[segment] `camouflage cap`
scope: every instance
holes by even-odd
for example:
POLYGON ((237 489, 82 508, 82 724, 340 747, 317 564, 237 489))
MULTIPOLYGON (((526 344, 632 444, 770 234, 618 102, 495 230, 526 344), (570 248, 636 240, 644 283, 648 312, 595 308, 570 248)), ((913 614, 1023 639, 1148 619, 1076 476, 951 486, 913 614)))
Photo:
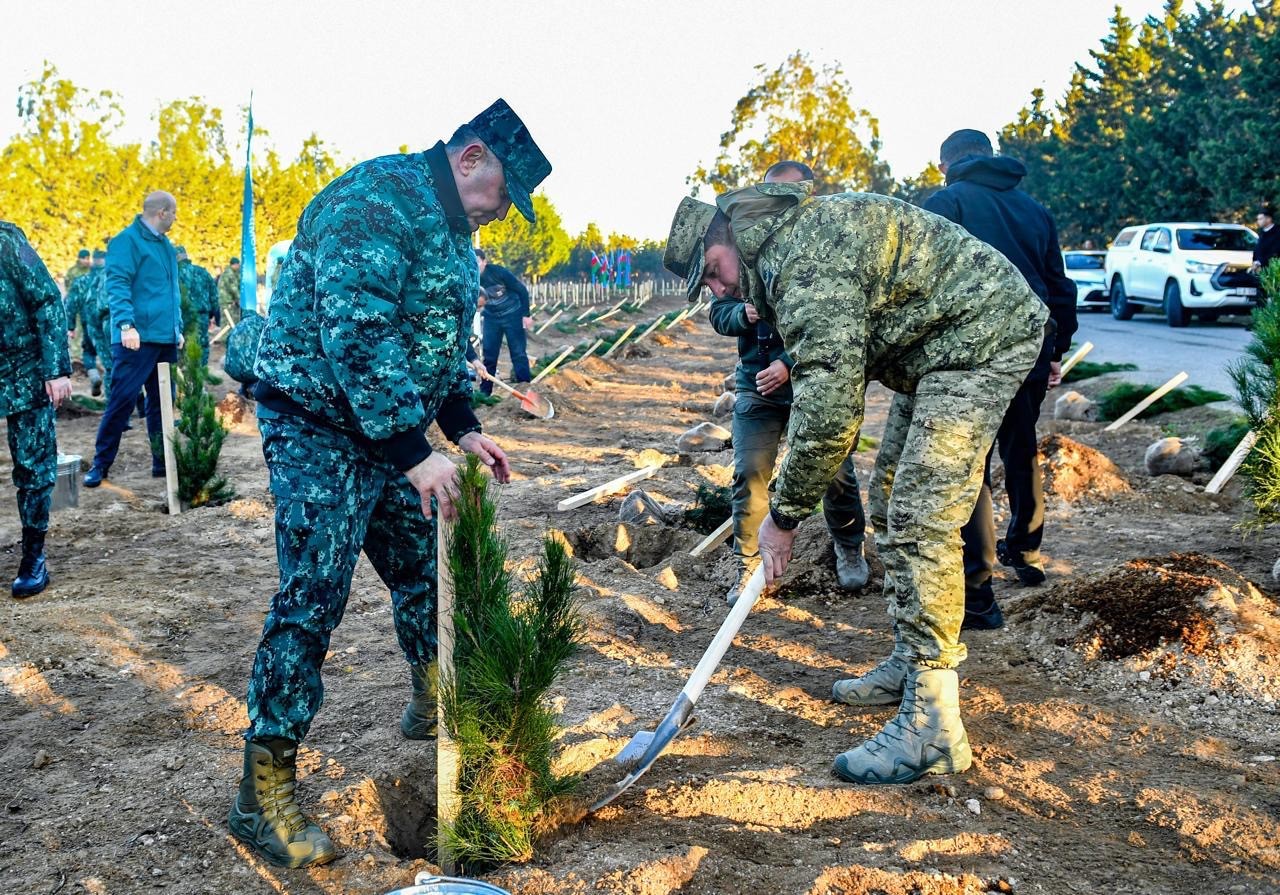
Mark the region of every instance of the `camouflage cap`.
POLYGON ((90 252, 87 248, 83 248, 78 251, 77 258, 90 258, 90 252))
POLYGON ((507 191, 512 203, 530 223, 536 221, 530 194, 552 172, 551 164, 534 141, 527 128, 519 117, 503 99, 499 99, 470 121, 469 125, 503 165, 507 191))
POLYGON ((690 300, 700 291, 704 262, 704 238, 709 226, 717 211, 715 206, 687 197, 680 202, 670 229, 663 261, 664 267, 672 273, 686 280, 687 294, 690 300))
POLYGON ((107 255, 106 251, 99 249, 95 249, 92 253, 93 260, 100 260, 105 259, 107 255))

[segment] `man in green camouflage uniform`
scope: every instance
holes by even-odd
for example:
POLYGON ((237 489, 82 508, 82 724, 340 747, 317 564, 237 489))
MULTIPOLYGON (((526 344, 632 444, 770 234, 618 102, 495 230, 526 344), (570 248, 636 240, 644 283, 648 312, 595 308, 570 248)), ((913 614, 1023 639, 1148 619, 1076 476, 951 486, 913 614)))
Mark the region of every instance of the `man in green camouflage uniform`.
POLYGON ((397 637, 411 668, 412 697, 401 719, 401 732, 410 739, 434 738, 436 711, 429 670, 436 653, 435 513, 451 518, 457 468, 443 453, 433 452, 424 432, 433 419, 448 438, 489 465, 500 482, 510 478, 505 453, 484 435, 471 408, 464 353, 480 287, 470 234, 515 206, 532 223, 531 191, 550 173, 550 166, 511 107, 501 100, 425 153, 386 156, 359 164, 326 187, 304 210, 274 294, 256 361, 258 415, 275 507, 280 584, 265 623, 249 686, 244 776, 229 818, 231 831, 269 861, 291 867, 331 861, 337 852, 322 830, 303 816, 293 797, 295 753, 322 701, 321 666, 344 607, 361 548, 390 591, 397 637))
POLYGON ((97 368, 97 360, 102 355, 106 355, 105 364, 110 362, 110 347, 100 348, 93 339, 89 318, 89 308, 95 301, 95 295, 105 284, 105 251, 95 250, 92 257, 92 265, 89 273, 78 277, 72 283, 66 295, 66 313, 69 331, 74 333, 79 323, 82 329, 82 360, 90 382, 92 395, 96 397, 102 393, 102 377, 97 368))
POLYGON ((69 357, 65 308, 56 284, 19 227, 0 220, 0 414, 6 418, 8 446, 14 466, 13 481, 18 490, 18 506, 22 529, 22 559, 11 590, 14 597, 26 597, 41 592, 50 581, 43 553, 52 495, 57 476, 57 451, 55 429, 55 408, 71 394, 69 357))
POLYGON ((836 683, 832 698, 858 706, 900 702, 899 713, 873 739, 835 758, 834 772, 857 783, 900 783, 968 768, 972 755, 959 713, 957 665, 966 655, 958 638, 965 605, 959 529, 972 512, 981 482, 984 461, 1006 408, 1038 356, 1048 312, 1015 267, 996 251, 947 220, 886 196, 850 193, 815 198, 808 183, 754 185, 719 196, 716 208, 686 198, 676 213, 664 262, 675 274, 686 277, 691 295, 704 284, 717 295, 740 293, 777 329, 792 360, 793 405, 788 430, 789 452, 781 466, 769 515, 760 527, 759 543, 767 580, 776 581, 789 561, 797 525, 810 514, 851 449, 863 418, 866 382, 876 379, 896 392, 870 490, 870 506, 897 643, 892 655, 864 677, 836 683))
POLYGON ((180 285, 184 290, 192 317, 191 325, 202 351, 202 364, 207 368, 210 348, 209 324, 220 320, 216 282, 207 270, 191 261, 185 247, 180 246, 175 249, 178 261, 178 276, 180 285))
POLYGON ((221 306, 221 317, 229 324, 233 326, 240 320, 240 291, 241 269, 240 258, 232 257, 217 279, 217 292, 218 300, 221 306))
POLYGON ((113 365, 111 341, 109 295, 105 288, 105 272, 84 300, 82 310, 82 319, 91 343, 94 347, 96 356, 102 362, 102 392, 104 399, 109 397, 113 365))
POLYGON ((65 272, 63 283, 64 289, 68 294, 76 280, 89 274, 92 267, 90 250, 83 248, 78 251, 76 262, 65 272))

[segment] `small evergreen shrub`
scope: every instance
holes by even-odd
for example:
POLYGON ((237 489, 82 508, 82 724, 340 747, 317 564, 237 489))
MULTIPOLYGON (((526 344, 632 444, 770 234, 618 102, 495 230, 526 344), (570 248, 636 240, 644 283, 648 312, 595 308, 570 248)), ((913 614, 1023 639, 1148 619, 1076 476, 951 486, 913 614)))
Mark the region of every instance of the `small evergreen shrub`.
POLYGON ((1251 426, 1247 420, 1239 419, 1225 426, 1212 429, 1206 434, 1202 453, 1210 462, 1215 469, 1225 463, 1234 449, 1250 430, 1251 426))
POLYGON ((202 361, 202 348, 189 332, 182 354, 178 386, 177 421, 173 447, 178 479, 178 496, 183 505, 192 508, 223 503, 234 497, 234 491, 225 478, 217 474, 219 456, 227 431, 217 419, 215 400, 205 387, 207 373, 202 361))
MULTIPOLYGON (((1193 385, 1172 390, 1144 411, 1141 416, 1150 416, 1187 409, 1214 402, 1228 400, 1228 395, 1193 385)), ((1100 396, 1098 401, 1101 418, 1105 420, 1118 419, 1152 393, 1158 386, 1121 382, 1100 396)))
POLYGON ((703 534, 710 534, 732 515, 731 489, 726 486, 715 486, 707 484, 698 484, 695 491, 695 499, 693 505, 684 511, 684 521, 692 528, 703 534))
POLYGON ((1079 381, 1114 372, 1122 372, 1135 371, 1139 368, 1132 363, 1092 362, 1083 359, 1062 378, 1064 383, 1079 381))

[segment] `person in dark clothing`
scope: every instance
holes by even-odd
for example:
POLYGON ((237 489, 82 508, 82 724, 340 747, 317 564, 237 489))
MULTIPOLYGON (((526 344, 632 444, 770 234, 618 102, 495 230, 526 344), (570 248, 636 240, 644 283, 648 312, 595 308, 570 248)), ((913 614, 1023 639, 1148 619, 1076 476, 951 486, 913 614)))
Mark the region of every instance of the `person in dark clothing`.
POLYGON ((1258 209, 1256 220, 1259 240, 1253 252, 1253 268, 1255 272, 1267 267, 1271 260, 1280 256, 1280 228, 1275 227, 1273 206, 1267 204, 1258 209))
MULTIPOLYGON (((518 383, 528 383, 532 376, 527 354, 527 331, 532 325, 529 294, 524 285, 507 269, 497 264, 489 264, 483 250, 476 248, 475 253, 480 273, 480 284, 485 300, 481 311, 483 364, 490 374, 497 375, 497 366, 504 336, 512 362, 512 379, 518 383)), ((482 392, 487 395, 492 393, 493 383, 486 379, 481 385, 482 392)))
POLYGON ((943 142, 940 152, 941 169, 947 177, 946 187, 925 201, 925 209, 947 218, 1004 254, 1021 272, 1032 289, 1049 308, 1050 318, 1041 357, 1011 402, 997 434, 997 444, 1006 473, 1006 487, 1010 503, 1010 519, 1005 538, 996 541, 990 485, 991 455, 987 456, 984 483, 970 521, 962 528, 966 585, 965 629, 1001 628, 1004 620, 990 584, 996 558, 1013 568, 1021 584, 1035 586, 1046 580, 1040 553, 1043 531, 1043 489, 1037 457, 1036 426, 1045 392, 1061 382, 1061 361, 1077 328, 1075 284, 1065 275, 1054 219, 1048 210, 1017 187, 1027 171, 1022 163, 1010 157, 995 157, 989 139, 980 131, 966 129, 955 132, 943 142))

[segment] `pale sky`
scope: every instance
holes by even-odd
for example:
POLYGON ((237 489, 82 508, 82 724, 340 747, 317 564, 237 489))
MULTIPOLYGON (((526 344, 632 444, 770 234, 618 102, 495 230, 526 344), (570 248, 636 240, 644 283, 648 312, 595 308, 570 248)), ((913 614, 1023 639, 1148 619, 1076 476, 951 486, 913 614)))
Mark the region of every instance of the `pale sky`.
MULTIPOLYGON (((1085 60, 1107 31, 1114 0, 925 0, 889 3, 852 0, 697 2, 416 2, 377 0, 103 2, 0 0, 0 98, 37 76, 46 58, 80 87, 115 90, 125 106, 129 138, 146 139, 155 132, 151 115, 167 100, 199 95, 233 117, 253 89, 255 118, 280 153, 290 158, 313 130, 350 161, 429 145, 503 95, 528 125, 555 168, 543 187, 573 234, 594 219, 604 230, 662 239, 695 165, 713 159, 734 105, 756 79, 755 64, 775 67, 797 48, 809 52, 814 63, 840 62, 853 89, 853 101, 880 119, 884 155, 898 178, 919 173, 948 133, 963 126, 994 132, 1014 117, 1036 86, 1060 99, 1076 60, 1085 60)), ((0 102, 0 145, 18 127, 11 99, 0 102)), ((1161 0, 1133 0, 1119 4, 1135 20, 1160 10, 1161 0)))

